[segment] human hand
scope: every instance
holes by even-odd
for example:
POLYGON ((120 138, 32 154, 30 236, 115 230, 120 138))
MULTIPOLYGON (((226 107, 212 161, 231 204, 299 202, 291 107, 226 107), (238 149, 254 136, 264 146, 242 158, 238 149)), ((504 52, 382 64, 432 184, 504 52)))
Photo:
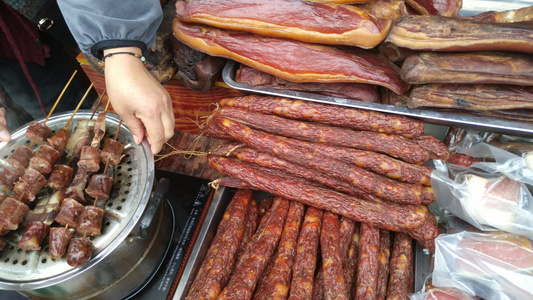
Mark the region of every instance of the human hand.
POLYGON ((7 142, 11 140, 11 135, 8 130, 6 118, 6 112, 4 108, 2 106, 0 109, 0 142, 7 142))
MULTIPOLYGON (((140 144, 145 136, 150 144, 152 152, 156 154, 160 152, 163 146, 174 134, 175 120, 170 95, 148 71, 139 58, 126 54, 116 54, 105 59, 105 78, 108 97, 114 109, 131 131, 135 142, 140 144)), ((108 49, 104 51, 104 56, 110 53, 119 52, 130 52, 141 54, 141 49, 134 47, 108 49)))

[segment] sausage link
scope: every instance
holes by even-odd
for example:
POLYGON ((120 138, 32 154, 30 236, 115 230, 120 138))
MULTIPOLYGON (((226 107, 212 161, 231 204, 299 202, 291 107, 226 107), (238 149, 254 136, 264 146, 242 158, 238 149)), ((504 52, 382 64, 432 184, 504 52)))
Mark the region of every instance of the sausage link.
POLYGON ((259 285, 253 298, 258 300, 265 299, 287 299, 289 292, 290 282, 293 265, 296 253, 296 247, 301 224, 304 216, 305 207, 302 203, 295 201, 291 202, 277 251, 272 260, 274 265, 267 276, 266 282, 263 285, 259 285))
POLYGON ((307 149, 303 150, 301 145, 306 142, 274 135, 252 129, 240 123, 224 118, 216 118, 213 120, 223 127, 226 133, 230 134, 233 138, 254 148, 260 150, 273 154, 297 164, 318 170, 354 184, 364 191, 382 198, 386 200, 403 199, 414 204, 420 204, 422 200, 422 185, 405 183, 394 180, 358 167, 324 155, 317 156, 310 154, 307 149))
POLYGON ((355 289, 356 287, 354 279, 357 277, 358 251, 360 240, 360 223, 355 223, 354 231, 353 231, 350 242, 346 257, 344 263, 344 273, 346 288, 349 294, 350 299, 353 299, 355 295, 355 289))
POLYGON ((247 248, 241 259, 240 263, 235 270, 228 283, 217 299, 251 299, 254 290, 260 276, 264 270, 278 243, 282 233, 284 221, 288 211, 290 202, 278 196, 271 207, 272 212, 269 216, 256 232, 249 243, 251 246, 247 248))
POLYGON ((382 300, 386 299, 387 291, 387 283, 389 275, 389 269, 391 241, 391 235, 389 230, 380 229, 379 233, 380 237, 379 248, 379 254, 378 259, 379 263, 378 267, 377 286, 377 299, 382 300))
MULTIPOLYGON (((429 149, 436 151, 442 150, 449 155, 445 145, 437 139, 427 139, 431 136, 424 135, 415 139, 409 139, 399 135, 392 135, 369 131, 358 131, 346 128, 316 123, 295 120, 246 110, 237 108, 225 107, 216 113, 217 116, 227 118, 244 124, 252 128, 262 130, 274 134, 320 144, 324 150, 332 149, 335 150, 335 146, 352 148, 354 155, 362 156, 371 159, 372 153, 376 153, 372 156, 379 156, 376 152, 385 154, 402 160, 408 163, 418 164, 426 162, 431 158, 430 154, 435 155, 429 149), (355 149, 361 149, 356 152, 355 149)), ((379 165, 374 166, 363 160, 362 163, 379 170, 379 165)))
POLYGON ((415 137, 423 134, 424 130, 424 126, 423 122, 402 116, 366 110, 333 105, 324 104, 307 101, 284 98, 270 97, 252 95, 248 96, 223 99, 220 103, 222 107, 236 107, 258 112, 277 115, 293 119, 307 120, 320 123, 351 128, 359 130, 364 130, 403 135, 407 137, 415 137))
POLYGON ((359 258, 356 283, 356 292, 355 299, 375 299, 377 292, 377 287, 379 247, 380 240, 379 235, 379 229, 368 224, 361 224, 360 233, 359 258))
POLYGON ((324 290, 324 299, 348 299, 344 278, 344 274, 343 265, 344 257, 341 252, 340 231, 339 216, 330 212, 325 212, 324 215, 320 239, 322 259, 324 290))
POLYGON ((221 221, 218 226, 216 234, 209 248, 192 284, 186 299, 216 299, 227 282, 234 264, 236 253, 241 242, 245 228, 246 214, 252 200, 252 190, 239 190, 234 196, 226 209, 221 221))
POLYGON ((407 294, 413 291, 413 287, 411 285, 411 279, 413 271, 413 258, 412 239, 407 234, 400 232, 395 233, 392 249, 390 264, 390 273, 387 291, 387 299, 395 300, 396 299, 406 299, 407 294))
POLYGON ((317 186, 302 178, 296 179, 278 175, 272 175, 260 168, 238 160, 208 155, 208 160, 211 166, 223 173, 236 177, 257 189, 283 197, 287 199, 299 201, 305 204, 330 211, 347 217, 358 222, 369 223, 375 226, 395 231, 399 231, 418 227, 424 223, 427 209, 423 206, 409 205, 396 205, 396 203, 366 201, 325 188, 317 186))
POLYGON ((294 264, 289 297, 289 300, 306 300, 312 297, 314 281, 314 275, 316 266, 319 241, 322 224, 323 212, 322 210, 312 207, 308 207, 305 213, 301 229, 299 234, 295 260, 294 264))

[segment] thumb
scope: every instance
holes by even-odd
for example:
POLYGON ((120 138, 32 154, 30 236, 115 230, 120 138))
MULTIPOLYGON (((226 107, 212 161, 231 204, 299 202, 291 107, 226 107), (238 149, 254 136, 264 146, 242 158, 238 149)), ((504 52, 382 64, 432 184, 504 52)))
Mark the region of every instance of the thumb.
POLYGON ((137 118, 133 116, 129 117, 126 117, 122 119, 131 132, 133 136, 134 141, 136 144, 140 144, 143 140, 145 135, 145 130, 143 124, 140 119, 137 118))

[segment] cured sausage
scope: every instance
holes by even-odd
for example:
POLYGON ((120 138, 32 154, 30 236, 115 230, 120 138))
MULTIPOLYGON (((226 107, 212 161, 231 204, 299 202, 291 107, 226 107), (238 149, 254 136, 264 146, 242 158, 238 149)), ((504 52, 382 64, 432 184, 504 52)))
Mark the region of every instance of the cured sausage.
POLYGON ((74 176, 74 170, 70 167, 66 165, 56 164, 53 169, 48 179, 46 186, 56 190, 61 189, 68 187, 72 180, 74 176))
POLYGON ((249 209, 252 198, 252 190, 238 190, 227 207, 217 229, 217 232, 209 248, 187 295, 187 299, 216 299, 227 282, 233 268, 237 251, 242 239, 246 224, 246 214, 249 209))
POLYGON ((256 200, 252 198, 251 203, 250 201, 250 206, 247 212, 245 224, 245 231, 244 229, 242 240, 236 255, 236 261, 239 261, 244 251, 252 237, 258 225, 258 205, 256 200))
POLYGON ((338 215, 330 212, 325 212, 324 214, 320 240, 322 259, 324 291, 324 299, 348 299, 344 278, 344 274, 343 265, 344 257, 341 252, 341 244, 339 238, 340 235, 338 215))
MULTIPOLYGON (((346 181, 333 177, 328 174, 321 172, 311 168, 307 168, 287 161, 275 156, 255 150, 255 149, 246 147, 235 150, 234 153, 236 157, 243 161, 253 163, 260 166, 274 170, 286 172, 298 176, 302 177, 311 181, 315 181, 336 190, 359 198, 365 200, 379 202, 384 201, 375 196, 367 193, 356 186, 346 181)), ((246 183, 229 182, 225 180, 219 184, 225 185, 229 184, 233 187, 237 184, 244 184, 246 183)), ((394 199, 399 203, 407 202, 403 199, 394 199)))
POLYGON ((427 181, 427 170, 421 167, 404 164, 388 157, 373 152, 378 152, 401 159, 406 162, 416 164, 423 163, 430 159, 430 153, 415 141, 398 135, 390 135, 368 131, 357 131, 340 127, 289 119, 276 116, 229 107, 226 107, 217 112, 217 116, 228 118, 255 129, 263 130, 269 133, 297 139, 315 143, 319 151, 334 152, 329 155, 342 157, 350 162, 378 173, 398 178, 399 180, 417 183, 421 181, 427 181), (370 163, 373 159, 392 165, 385 168, 370 163), (408 176, 402 176, 401 172, 415 173, 408 176), (358 151, 354 149, 359 149, 367 151, 358 151))
POLYGON ((47 144, 43 144, 34 152, 34 156, 30 160, 29 168, 31 168, 37 171, 42 174, 49 174, 52 170, 52 168, 60 158, 61 154, 58 150, 55 149, 51 146, 47 144))
POLYGON ((410 285, 411 281, 411 277, 413 273, 413 257, 412 240, 406 233, 396 232, 394 238, 392 248, 390 264, 390 273, 387 291, 387 299, 405 299, 405 295, 413 291, 413 287, 410 285))
POLYGON ((391 203, 383 202, 381 203, 366 201, 315 185, 304 179, 296 179, 278 175, 272 175, 260 168, 247 163, 232 159, 208 155, 209 165, 225 174, 238 178, 256 188, 291 200, 295 200, 314 207, 327 210, 347 217, 360 222, 370 223, 377 227, 397 231, 414 228, 421 226, 425 219, 427 207, 412 205, 401 205, 396 206, 391 203))
POLYGON ((29 126, 25 133, 25 137, 30 141, 35 141, 35 143, 39 145, 43 144, 50 135, 52 132, 51 128, 49 127, 44 123, 39 122, 35 121, 32 121, 29 125, 29 126))
POLYGON ((406 233, 427 249, 433 252, 435 251, 435 239, 440 235, 440 231, 437 226, 437 221, 435 216, 428 210, 426 217, 426 221, 420 227, 407 231, 406 233))
POLYGON ((70 241, 67 252, 67 264, 73 267, 77 267, 81 266, 87 262, 91 258, 93 249, 93 245, 92 241, 88 238, 82 237, 77 238, 72 238, 70 241))
POLYGON ((197 0, 189 2, 180 1, 176 3, 177 16, 181 21, 199 23, 226 29, 244 31, 264 36, 293 39, 313 43, 337 45, 358 46, 364 48, 373 48, 383 41, 391 25, 391 20, 379 19, 357 7, 339 4, 311 3, 303 0, 282 0, 264 1, 242 0, 197 0))
POLYGON ((313 289, 313 281, 317 259, 317 254, 321 229, 322 225, 323 211, 312 207, 308 207, 305 213, 301 229, 299 235, 294 264, 289 297, 290 300, 306 300, 311 298, 313 289))
POLYGON ((11 197, 7 197, 0 205, 0 227, 4 230, 16 230, 26 214, 29 210, 29 208, 26 204, 11 197))
POLYGON ((379 235, 380 231, 379 229, 368 224, 362 223, 360 230, 360 242, 358 254, 359 255, 356 285, 356 292, 355 299, 375 299, 377 292, 377 284, 379 261, 379 253, 380 239, 379 235))
POLYGON ((398 67, 370 51, 356 47, 337 47, 328 45, 307 43, 290 39, 265 37, 245 32, 224 30, 203 25, 182 22, 176 17, 173 23, 173 34, 181 41, 191 47, 213 56, 228 58, 262 71, 290 81, 299 82, 354 82, 378 85, 390 89, 398 94, 403 94, 409 90, 409 85, 401 79, 398 67))
POLYGON ((343 216, 341 216, 339 222, 339 239, 341 252, 341 256, 344 258, 347 257, 350 244, 352 240, 353 233, 355 229, 357 223, 354 221, 350 219, 343 216))
POLYGON ((252 95, 247 96, 222 99, 219 104, 224 107, 231 107, 242 108, 251 111, 272 114, 292 119, 304 120, 360 130, 372 131, 389 134, 396 134, 408 137, 415 137, 423 134, 424 130, 424 126, 423 122, 403 116, 383 113, 367 110, 346 107, 285 98, 252 95))
POLYGON ((360 239, 360 224, 355 222, 355 226, 353 231, 348 249, 347 254, 344 261, 344 275, 346 286, 346 290, 348 291, 350 299, 354 299, 356 285, 354 280, 357 276, 358 251, 360 239))
POLYGON ((84 207, 78 218, 78 225, 76 229, 78 234, 86 236, 97 236, 101 235, 102 224, 105 210, 99 207, 90 205, 84 207))
POLYGON ((491 23, 481 22, 464 18, 451 18, 442 16, 428 15, 421 16, 415 15, 409 15, 401 18, 392 26, 386 41, 391 42, 398 46, 416 50, 431 51, 463 52, 472 51, 482 51, 489 50, 533 53, 533 28, 530 22, 506 23, 491 23))
POLYGON ((32 158, 34 154, 32 149, 27 146, 23 145, 19 145, 16 149, 7 159, 8 164, 15 170, 20 169, 26 169, 29 165, 30 159, 32 158))
POLYGON ((82 168, 88 172, 98 172, 100 168, 100 149, 93 147, 89 145, 86 145, 82 147, 79 160, 77 164, 79 168, 82 168))
POLYGON ((379 234, 380 241, 379 242, 378 268, 377 283, 377 300, 385 300, 387 295, 387 285, 389 274, 389 266, 391 247, 391 235, 388 230, 380 229, 379 234))
POLYGON ((51 146, 62 154, 64 152, 67 142, 68 144, 69 133, 67 129, 66 128, 62 128, 56 133, 52 136, 47 139, 47 140, 50 145, 51 146))
POLYGON ((243 255, 239 264, 235 270, 228 283, 219 295, 218 299, 251 299, 254 290, 258 280, 265 268, 277 245, 283 230, 283 224, 288 211, 290 202, 278 196, 274 201, 268 220, 261 224, 257 231, 250 242, 250 246, 243 255))
POLYGON ((296 201, 291 201, 278 247, 275 254, 272 259, 273 265, 270 271, 267 275, 265 285, 259 285, 256 290, 253 299, 285 299, 288 297, 294 260, 295 259, 297 242, 301 224, 303 220, 305 209, 305 205, 296 201))
POLYGON ((73 231, 72 231, 65 227, 51 227, 49 233, 49 251, 51 255, 52 259, 56 259, 56 260, 60 258, 64 255, 66 251, 70 241, 73 235, 73 231))
POLYGON ((25 250, 41 250, 41 244, 44 238, 48 231, 49 226, 40 221, 33 221, 26 225, 25 229, 21 239, 18 244, 18 248, 25 250))
POLYGON ((414 184, 410 184, 393 180, 358 167, 324 155, 316 156, 308 154, 310 153, 298 146, 305 142, 294 139, 287 138, 252 129, 240 123, 224 118, 213 118, 213 121, 220 125, 226 133, 230 134, 233 138, 254 148, 260 150, 273 154, 297 164, 320 171, 353 184, 362 190, 368 193, 390 201, 401 199, 412 204, 420 204, 422 200, 422 185, 414 184))
POLYGON ((224 107, 216 115, 236 121, 247 126, 273 134, 314 143, 299 143, 308 150, 317 153, 323 152, 358 166, 386 176, 407 182, 429 185, 429 179, 432 169, 427 166, 411 165, 425 162, 434 156, 437 158, 449 156, 449 152, 444 144, 438 140, 432 140, 426 135, 422 135, 414 139, 409 139, 396 135, 390 135, 367 131, 357 131, 339 127, 295 120, 229 107, 224 107), (397 160, 388 156, 399 158, 404 161, 397 160), (383 155, 375 152, 387 154, 383 155))

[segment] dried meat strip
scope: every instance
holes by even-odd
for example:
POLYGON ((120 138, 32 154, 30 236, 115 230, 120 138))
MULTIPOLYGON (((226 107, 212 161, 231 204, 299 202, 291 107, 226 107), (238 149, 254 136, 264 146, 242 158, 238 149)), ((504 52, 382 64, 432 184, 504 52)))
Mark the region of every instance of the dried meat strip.
POLYGON ((217 117, 212 120, 220 125, 224 130, 236 140, 245 143, 251 147, 276 155, 294 163, 310 168, 314 168, 330 175, 349 182, 355 185, 362 190, 368 193, 390 201, 401 199, 406 202, 414 204, 420 204, 423 198, 422 189, 422 185, 406 183, 394 180, 358 167, 324 155, 310 155, 308 150, 298 146, 305 142, 294 139, 287 138, 252 129, 240 123, 224 118, 217 117))
POLYGON ((272 175, 260 168, 238 160, 213 156, 208 156, 209 165, 225 174, 233 176, 251 185, 256 188, 282 197, 336 213, 360 222, 370 223, 377 227, 397 231, 420 227, 425 220, 427 208, 415 205, 394 205, 395 203, 365 201, 325 188, 317 186, 304 179, 293 179, 286 176, 272 175))
POLYGON ((339 4, 313 3, 301 0, 279 0, 265 1, 243 0, 197 0, 188 2, 177 2, 176 6, 177 16, 181 21, 187 22, 200 23, 226 29, 244 31, 260 35, 281 38, 288 38, 305 42, 324 44, 355 46, 366 48, 373 48, 383 41, 391 25, 391 20, 380 19, 355 6, 339 4))
POLYGON ((66 188, 65 193, 66 197, 72 198, 81 203, 86 203, 84 194, 84 190, 88 180, 89 176, 87 172, 83 168, 79 168, 73 179, 68 187, 66 188))
POLYGON ((477 21, 464 18, 452 18, 441 16, 430 15, 420 16, 412 15, 403 17, 393 25, 385 42, 391 42, 398 46, 416 50, 431 51, 463 52, 472 51, 484 51, 488 50, 533 53, 533 27, 530 22, 504 23, 498 23, 494 22, 490 23, 477 21))
MULTIPOLYGON (((431 168, 410 165, 424 163, 431 158, 430 153, 418 144, 416 139, 410 139, 397 135, 390 135, 368 131, 358 131, 340 127, 289 119, 276 116, 229 107, 223 107, 216 115, 234 120, 255 129, 282 136, 315 143, 319 145, 305 143, 301 145, 307 148, 318 147, 320 152, 328 153, 328 155, 341 158, 358 166, 402 181, 428 184, 431 168), (410 164, 408 164, 374 152, 382 153, 400 159, 410 164), (344 147, 355 148, 349 150, 344 147), (359 149, 366 151, 354 150, 359 149)), ((418 139, 427 136, 422 135, 418 139)), ((447 150, 442 142, 443 147, 447 150)))
POLYGON ((527 86, 498 85, 468 84, 451 84, 426 84, 417 86, 413 88, 407 101, 408 108, 445 108, 450 109, 491 111, 498 110, 523 109, 533 109, 533 86, 527 86))
POLYGON ((411 84, 444 83, 487 84, 533 85, 533 58, 529 55, 519 53, 505 52, 495 52, 476 52, 454 53, 423 52, 408 57, 402 65, 401 70, 402 77, 411 84))
POLYGON ((340 234, 339 227, 339 218, 336 214, 329 212, 324 213, 322 228, 320 238, 324 287, 324 299, 348 299, 348 294, 345 286, 343 265, 344 257, 341 252, 341 244, 339 238, 340 234))
POLYGON ((262 288, 259 285, 254 295, 253 299, 285 299, 289 296, 289 291, 293 266, 296 253, 298 238, 305 211, 305 205, 296 201, 291 201, 279 243, 276 253, 272 259, 273 263, 273 267, 267 275, 266 283, 262 288))
POLYGON ((379 263, 378 267, 377 286, 377 300, 385 300, 387 293, 387 285, 389 274, 389 267, 391 247, 391 233, 387 230, 381 229, 379 233, 379 240, 380 238, 379 247, 379 254, 378 259, 379 263))
POLYGON ((235 256, 242 239, 246 223, 246 214, 252 200, 252 190, 239 190, 232 199, 225 211, 222 219, 218 226, 217 232, 209 248, 187 295, 186 299, 216 299, 226 284, 235 263, 235 256))
POLYGON ((173 34, 181 41, 209 55, 227 58, 290 81, 299 82, 354 82, 378 85, 390 89, 398 94, 403 94, 409 90, 409 85, 399 76, 399 68, 385 59, 367 50, 354 47, 340 47, 318 44, 313 44, 289 39, 265 37, 245 32, 225 30, 198 24, 180 22, 176 17, 173 23, 173 34))
POLYGON ((375 299, 377 294, 377 283, 379 264, 380 229, 367 224, 362 223, 360 230, 360 235, 359 256, 356 285, 356 292, 355 299, 375 299))
POLYGON ((315 93, 328 96, 351 99, 374 103, 378 103, 380 96, 375 85, 356 83, 345 83, 341 82, 325 83, 301 82, 292 82, 241 64, 236 72, 235 81, 239 83, 254 86, 270 87, 277 89, 315 93))
POLYGON ((414 287, 410 285, 413 272, 413 257, 412 240, 406 233, 397 232, 394 236, 391 255, 390 266, 390 273, 387 291, 387 299, 405 299, 405 296, 413 291, 414 287))
POLYGON ((290 201, 279 197, 274 200, 272 208, 273 212, 269 215, 269 219, 264 222, 264 230, 259 230, 255 233, 250 242, 251 247, 248 247, 241 260, 243 262, 235 270, 228 283, 217 299, 251 299, 254 290, 260 275, 262 274, 279 241, 283 230, 283 226, 289 207, 290 201))
POLYGON ((313 290, 313 284, 318 252, 318 247, 320 239, 320 233, 322 226, 323 211, 312 207, 308 207, 305 213, 301 229, 299 235, 294 264, 289 297, 290 300, 306 300, 311 298, 313 290))
POLYGON ((219 104, 224 107, 231 107, 242 108, 251 111, 272 114, 292 119, 304 120, 360 130, 372 131, 389 134, 396 134, 408 137, 415 137, 423 134, 424 130, 424 123, 418 120, 398 115, 388 114, 367 110, 346 107, 285 98, 252 95, 247 96, 222 99, 219 104))
POLYGON ((498 22, 509 23, 516 22, 533 21, 533 6, 527 6, 517 9, 508 10, 502 11, 486 11, 479 14, 466 17, 464 18, 485 22, 498 22))
POLYGON ((415 10, 418 14, 425 15, 440 15, 450 17, 459 17, 459 12, 462 7, 462 0, 405 0, 405 2, 415 10))

